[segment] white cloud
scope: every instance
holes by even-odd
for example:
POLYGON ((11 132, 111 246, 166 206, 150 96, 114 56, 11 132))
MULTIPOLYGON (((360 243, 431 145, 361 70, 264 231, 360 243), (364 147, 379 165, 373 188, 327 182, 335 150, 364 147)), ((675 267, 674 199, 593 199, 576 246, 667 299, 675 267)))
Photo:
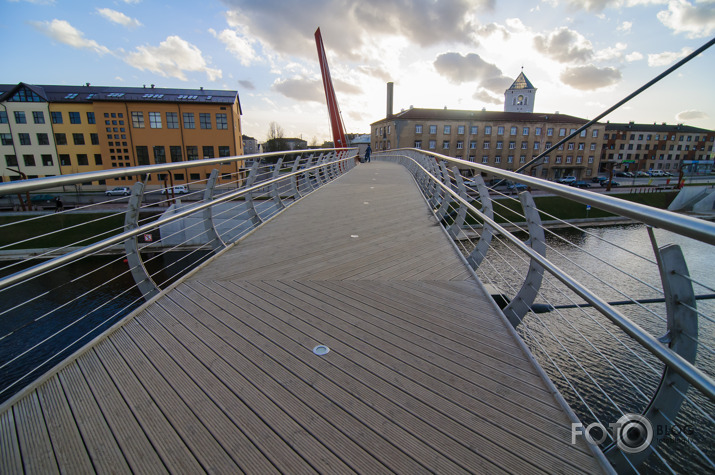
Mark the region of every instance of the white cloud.
POLYGON ((312 101, 321 103, 325 103, 325 96, 322 81, 318 79, 310 79, 297 77, 288 79, 276 80, 271 88, 276 91, 289 98, 301 101, 312 101))
POLYGON ((618 26, 617 30, 619 31, 626 32, 630 32, 632 27, 633 23, 628 21, 624 21, 621 25, 618 26))
POLYGON ((561 73, 560 78, 563 83, 579 90, 592 90, 601 88, 611 86, 619 82, 622 76, 620 72, 616 69, 611 67, 599 68, 593 65, 580 66, 567 68, 561 73))
POLYGON ((691 121, 695 120, 708 119, 709 115, 703 111, 693 110, 689 110, 680 112, 676 116, 676 120, 679 122, 691 121))
POLYGON ((108 20, 126 27, 131 29, 136 28, 142 25, 138 20, 129 17, 123 13, 118 11, 107 8, 97 8, 97 12, 102 16, 108 20))
POLYGON ((222 77, 222 70, 208 67, 206 61, 198 48, 177 36, 170 36, 158 46, 139 46, 136 51, 128 54, 124 59, 129 65, 141 70, 148 70, 166 77, 174 77, 184 81, 188 80, 184 72, 205 72, 211 82, 222 77))
POLYGON ((635 51, 631 53, 630 53, 625 56, 625 60, 628 62, 633 62, 641 60, 644 58, 643 54, 639 52, 635 51))
POLYGON ((587 62, 593 55, 593 49, 591 44, 587 39, 577 32, 566 27, 562 27, 550 32, 547 36, 541 35, 536 35, 533 40, 534 46, 538 51, 562 63, 575 62, 587 62))
POLYGON ((680 52, 666 52, 654 54, 648 54, 648 65, 652 67, 656 67, 665 66, 669 65, 691 53, 693 50, 687 47, 683 47, 680 52))
POLYGON ((219 33, 212 29, 209 29, 209 32, 226 46, 226 48, 232 55, 238 59, 243 66, 250 66, 252 63, 260 60, 252 46, 255 40, 251 40, 244 36, 239 36, 235 30, 225 29, 219 33))
POLYGON ((685 0, 671 0, 668 4, 668 9, 658 12, 657 17, 665 26, 672 29, 676 33, 685 33, 688 38, 699 38, 709 36, 715 29, 715 10, 712 0, 708 1, 697 2, 694 5, 685 0))
POLYGON ((465 56, 459 53, 453 52, 440 54, 434 62, 434 67, 439 74, 456 84, 467 82, 475 82, 492 78, 503 76, 501 70, 496 66, 483 60, 478 54, 470 53, 465 56))
POLYGON ((56 41, 63 43, 78 49, 88 49, 102 55, 110 52, 108 48, 98 44, 96 41, 85 38, 82 32, 71 26, 68 22, 63 20, 54 19, 50 22, 45 21, 41 22, 30 22, 35 28, 56 41))

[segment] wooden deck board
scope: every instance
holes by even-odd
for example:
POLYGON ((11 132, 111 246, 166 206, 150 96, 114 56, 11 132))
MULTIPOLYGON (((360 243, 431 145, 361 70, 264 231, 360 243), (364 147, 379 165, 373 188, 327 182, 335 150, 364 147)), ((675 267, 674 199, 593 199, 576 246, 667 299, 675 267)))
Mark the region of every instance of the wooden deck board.
POLYGON ((570 421, 533 362, 466 267, 420 195, 410 175, 399 165, 377 163, 361 166, 300 201, 134 315, 0 414, 2 473, 110 470, 118 472, 177 473, 217 472, 228 473, 483 473, 506 472, 536 473, 600 471, 600 465, 583 441, 570 444, 570 421), (331 352, 319 357, 311 351, 318 343, 327 345, 331 352))

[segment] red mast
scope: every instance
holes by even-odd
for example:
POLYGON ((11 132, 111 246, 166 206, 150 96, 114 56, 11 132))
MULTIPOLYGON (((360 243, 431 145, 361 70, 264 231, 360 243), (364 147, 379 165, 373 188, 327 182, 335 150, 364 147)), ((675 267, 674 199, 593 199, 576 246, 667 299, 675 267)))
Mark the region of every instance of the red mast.
POLYGON ((315 37, 319 60, 321 68, 323 82, 326 98, 335 148, 347 148, 347 142, 345 136, 345 132, 340 111, 338 106, 334 88, 332 82, 321 34, 319 27, 315 33, 315 37))

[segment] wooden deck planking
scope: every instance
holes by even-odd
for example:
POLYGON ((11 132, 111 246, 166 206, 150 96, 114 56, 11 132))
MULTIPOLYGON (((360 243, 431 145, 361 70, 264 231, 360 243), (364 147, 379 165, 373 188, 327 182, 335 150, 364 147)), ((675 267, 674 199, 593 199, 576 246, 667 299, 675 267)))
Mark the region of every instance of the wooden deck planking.
POLYGON ((397 165, 375 163, 360 167, 300 201, 141 311, 1 414, 3 467, 10 473, 59 470, 86 471, 88 462, 97 471, 164 473, 227 472, 268 473, 329 473, 594 472, 601 468, 585 444, 570 445, 570 421, 532 361, 476 283, 426 205, 408 173, 397 165), (319 343, 331 347, 329 354, 317 357, 310 350, 319 343))

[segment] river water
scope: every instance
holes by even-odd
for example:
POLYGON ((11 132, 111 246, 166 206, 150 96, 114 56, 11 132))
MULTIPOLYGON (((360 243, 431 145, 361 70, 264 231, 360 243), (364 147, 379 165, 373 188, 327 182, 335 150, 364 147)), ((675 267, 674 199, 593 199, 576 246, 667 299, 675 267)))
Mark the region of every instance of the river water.
MULTIPOLYGON (((143 302, 121 256, 96 256, 68 265, 5 293, 0 303, 0 332, 0 403, 108 328, 143 302), (18 310, 14 306, 34 296, 40 296, 18 310)), ((663 366, 592 309, 570 309, 541 314, 528 314, 518 330, 543 368, 584 423, 593 422, 595 417, 607 424, 618 419, 614 406, 625 412, 642 412, 659 381, 663 366), (568 375, 567 383, 560 373, 568 375)), ((635 298, 659 297, 649 285, 659 288, 659 274, 653 262, 639 258, 614 244, 653 260, 651 244, 643 225, 590 228, 586 231, 560 230, 547 235, 547 257, 608 301, 624 300, 623 292, 635 298), (615 272, 611 263, 624 271, 615 272), (631 279, 629 275, 638 275, 640 280, 631 279)), ((661 230, 655 230, 659 246, 670 242, 681 245, 693 279, 715 288, 715 257, 711 247, 661 230)), ((712 437, 713 425, 704 414, 715 415, 715 406, 692 390, 687 393, 701 409, 690 403, 684 404, 676 421, 692 429, 691 437, 709 458, 715 458, 712 437)), ((527 264, 507 250, 509 246, 495 241, 486 261, 477 272, 484 282, 493 282, 506 292, 521 278, 514 277, 513 268, 524 270, 527 264)), ((665 315, 664 304, 618 306, 623 314, 656 336, 665 334, 665 322, 655 315, 665 315)), ((157 282, 168 283, 174 274, 185 272, 199 256, 181 259, 182 255, 174 252, 152 261, 147 266, 157 282), (174 268, 179 260, 190 262, 174 268)), ((663 447, 663 458, 679 472, 706 473, 709 467, 687 447, 663 447)), ((698 350, 697 365, 711 376, 715 373, 715 324, 701 318, 699 332, 702 344, 698 350)), ((581 301, 550 278, 543 285, 539 302, 560 305, 581 301)), ((715 301, 701 300, 697 308, 711 319, 715 312, 715 301)), ((662 464, 651 457, 646 466, 649 471, 663 472, 662 464)), ((695 286, 696 294, 714 292, 695 286)))

